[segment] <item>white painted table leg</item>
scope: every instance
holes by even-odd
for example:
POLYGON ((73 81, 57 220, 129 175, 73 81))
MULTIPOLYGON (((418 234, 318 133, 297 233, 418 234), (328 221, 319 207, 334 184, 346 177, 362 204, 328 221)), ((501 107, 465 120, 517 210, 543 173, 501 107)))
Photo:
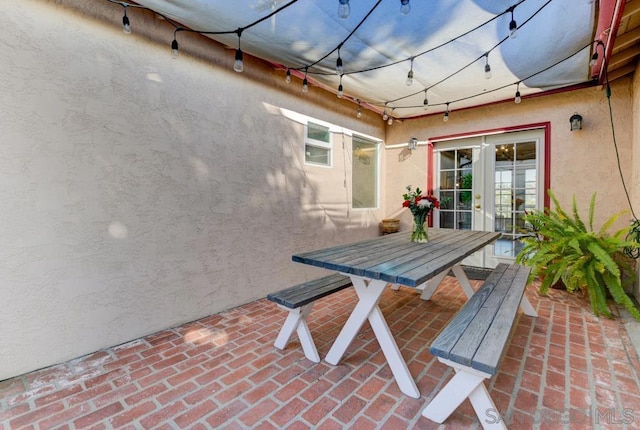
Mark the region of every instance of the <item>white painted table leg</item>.
POLYGON ((455 264, 451 269, 456 277, 462 288, 467 297, 471 298, 475 292, 471 286, 468 278, 465 273, 460 264, 455 264))
POLYGON ((372 281, 368 286, 364 278, 352 276, 351 279, 359 300, 324 360, 330 364, 336 365, 342 358, 347 349, 359 331, 373 309, 375 308, 386 285, 385 281, 372 281))
POLYGON ((308 327, 306 323, 306 319, 313 307, 313 302, 297 309, 291 309, 278 305, 282 308, 288 311, 287 317, 273 345, 279 349, 285 349, 295 331, 297 334, 306 357, 310 360, 317 363, 320 362, 320 358, 308 327))
POLYGON ((423 300, 430 300, 431 297, 442 282, 444 278, 450 270, 447 269, 428 281, 425 286, 423 292, 420 297, 423 300))
POLYGON ((399 290, 400 286, 400 284, 389 284, 391 285, 390 289, 395 291, 399 290))
POLYGON ((376 306, 371 312, 369 316, 369 321, 387 361, 397 383, 401 391, 408 396, 415 398, 419 398, 420 394, 418 389, 405 361, 379 308, 376 306))

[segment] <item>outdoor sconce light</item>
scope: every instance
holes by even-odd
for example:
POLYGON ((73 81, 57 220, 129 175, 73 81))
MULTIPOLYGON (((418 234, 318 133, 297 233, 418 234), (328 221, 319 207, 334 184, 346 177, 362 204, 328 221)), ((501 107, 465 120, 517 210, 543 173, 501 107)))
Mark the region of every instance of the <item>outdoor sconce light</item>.
POLYGON ((409 139, 408 144, 408 149, 411 151, 415 150, 417 148, 417 144, 418 140, 414 137, 413 137, 409 139))
POLYGON ((574 113, 570 118, 570 127, 571 131, 578 130, 582 129, 582 116, 577 113, 574 113))

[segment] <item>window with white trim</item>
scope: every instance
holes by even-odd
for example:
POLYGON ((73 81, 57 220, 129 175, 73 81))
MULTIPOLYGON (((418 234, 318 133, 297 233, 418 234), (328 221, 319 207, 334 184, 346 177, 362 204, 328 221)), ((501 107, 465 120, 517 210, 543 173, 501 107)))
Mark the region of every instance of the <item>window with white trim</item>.
POLYGON ((377 208, 378 202, 378 142, 354 134, 352 137, 352 145, 353 149, 352 160, 352 208, 377 208))
POLYGON ((332 166, 332 148, 333 150, 330 128, 326 126, 309 121, 305 127, 305 164, 311 164, 325 166, 332 166))

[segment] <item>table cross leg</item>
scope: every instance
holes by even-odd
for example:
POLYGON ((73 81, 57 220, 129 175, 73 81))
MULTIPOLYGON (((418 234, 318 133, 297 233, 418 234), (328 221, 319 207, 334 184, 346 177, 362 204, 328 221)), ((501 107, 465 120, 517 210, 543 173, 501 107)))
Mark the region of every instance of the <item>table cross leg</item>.
POLYGON ((371 281, 368 286, 365 279, 357 276, 351 276, 353 286, 359 298, 359 300, 348 319, 325 358, 325 361, 333 365, 337 365, 342 358, 347 349, 364 324, 372 310, 376 307, 382 293, 387 284, 385 281, 371 281))
POLYGON ((401 391, 408 396, 416 399, 420 397, 420 393, 411 374, 405 361, 379 308, 376 306, 369 315, 369 321, 396 381, 401 391))
POLYGON ((467 297, 467 298, 471 298, 475 292, 470 283, 468 278, 465 273, 460 264, 459 263, 454 265, 451 269, 453 272, 467 297))
POLYGON ((449 270, 444 270, 444 271, 427 281, 425 285, 422 293, 419 299, 425 300, 429 300, 443 280, 446 275, 448 274, 449 270))

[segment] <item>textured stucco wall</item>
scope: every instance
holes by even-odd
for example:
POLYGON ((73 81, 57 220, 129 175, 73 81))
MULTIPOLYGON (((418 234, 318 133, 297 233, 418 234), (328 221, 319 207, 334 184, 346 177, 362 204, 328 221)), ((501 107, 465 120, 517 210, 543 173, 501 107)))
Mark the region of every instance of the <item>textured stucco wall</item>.
POLYGON ((377 137, 383 137, 382 121, 369 112, 356 121, 355 106, 314 89, 302 96, 297 80, 287 87, 283 75, 248 57, 245 74, 231 72, 233 51, 207 41, 201 36, 181 34, 181 58, 173 60, 169 48, 173 30, 148 12, 129 11, 134 33, 128 37, 121 32, 122 7, 102 1, 26 1, 0 3, 0 44, 2 48, 0 106, 1 141, 0 176, 0 379, 50 365, 259 298, 274 290, 319 274, 319 270, 292 263, 289 256, 296 252, 377 235, 382 210, 349 210, 351 139, 338 134, 333 170, 303 166, 303 126, 281 114, 284 108, 377 137))
MULTIPOLYGON (((471 110, 455 111, 454 105, 448 122, 444 123, 440 114, 420 119, 405 121, 388 129, 386 143, 390 145, 406 142, 412 135, 423 141, 433 137, 455 135, 526 124, 551 122, 551 187, 565 208, 570 208, 574 193, 580 209, 586 214, 592 193, 597 191, 596 222, 597 227, 615 212, 628 208, 618 171, 605 92, 600 86, 536 98, 525 99, 518 105, 512 102, 502 103, 471 110), (569 118, 575 111, 583 116, 583 130, 571 132, 569 126, 569 118)), ((625 179, 628 183, 632 176, 632 130, 637 119, 632 119, 631 79, 625 78, 612 83, 612 101, 615 129, 625 179)), ((387 153, 387 174, 389 178, 403 177, 403 181, 395 180, 386 183, 385 194, 390 197, 402 194, 405 184, 425 184, 426 151, 414 151, 408 161, 400 161, 397 155, 401 150, 396 149, 387 153)), ((388 199, 386 209, 387 213, 393 211, 398 202, 388 199)), ((624 226, 629 219, 622 219, 619 225, 624 226)))

